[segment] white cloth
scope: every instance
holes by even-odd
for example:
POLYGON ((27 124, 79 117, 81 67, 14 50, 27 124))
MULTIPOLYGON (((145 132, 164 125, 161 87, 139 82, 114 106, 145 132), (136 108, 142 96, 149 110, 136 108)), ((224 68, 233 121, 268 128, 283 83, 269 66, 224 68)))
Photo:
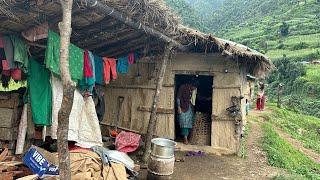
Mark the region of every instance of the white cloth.
POLYGON ((197 93, 197 89, 194 89, 192 92, 191 100, 190 100, 192 105, 195 106, 196 102, 197 93))
MULTIPOLYGON (((102 138, 98 118, 96 114, 94 103, 92 97, 88 97, 85 100, 78 90, 75 90, 74 95, 73 104, 69 118, 69 122, 68 139, 70 141, 75 141, 78 146, 86 148, 90 148, 97 145, 102 145, 102 138)), ((63 90, 62 82, 57 78, 53 76, 51 78, 53 102, 52 107, 52 123, 49 134, 53 139, 57 139, 58 117, 58 113, 62 103, 63 90)))
POLYGON ((28 105, 24 103, 23 110, 20 121, 19 126, 17 142, 16 146, 16 150, 15 154, 22 154, 23 152, 25 141, 26 134, 27 130, 27 109, 28 105))

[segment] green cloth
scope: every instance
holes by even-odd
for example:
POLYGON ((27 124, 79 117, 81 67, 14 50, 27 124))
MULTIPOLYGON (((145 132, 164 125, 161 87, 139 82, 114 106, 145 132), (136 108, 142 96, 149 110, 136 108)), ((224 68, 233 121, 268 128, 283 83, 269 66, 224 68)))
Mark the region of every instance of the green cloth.
POLYGON ((188 136, 190 134, 191 130, 191 128, 181 128, 181 135, 184 136, 188 136))
POLYGON ((21 68, 23 72, 27 73, 28 71, 28 52, 28 48, 29 48, 27 44, 23 42, 20 38, 14 35, 10 36, 14 49, 14 53, 13 58, 14 56, 14 62, 17 62, 19 68, 21 68))
MULTIPOLYGON (((45 62, 46 66, 49 70, 57 75, 60 75, 60 36, 54 32, 50 30, 48 32, 48 38, 46 51, 45 58, 45 62)), ((72 44, 70 44, 69 49, 69 71, 70 69, 71 78, 75 81, 83 79, 83 55, 84 51, 76 46, 72 44)))
POLYGON ((36 125, 51 125, 52 121, 52 90, 50 82, 50 72, 45 67, 35 60, 34 59, 30 59, 29 63, 30 63, 28 80, 28 84, 31 104, 31 108, 33 120, 36 125))

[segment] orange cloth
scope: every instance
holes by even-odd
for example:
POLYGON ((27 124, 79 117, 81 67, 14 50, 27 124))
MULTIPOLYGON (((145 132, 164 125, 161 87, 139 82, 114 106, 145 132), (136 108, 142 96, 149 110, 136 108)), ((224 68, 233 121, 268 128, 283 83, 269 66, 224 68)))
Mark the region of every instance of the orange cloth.
POLYGON ((112 80, 118 79, 117 78, 116 63, 116 59, 113 58, 103 57, 103 67, 104 65, 103 71, 105 84, 109 84, 111 79, 110 74, 112 75, 112 80))

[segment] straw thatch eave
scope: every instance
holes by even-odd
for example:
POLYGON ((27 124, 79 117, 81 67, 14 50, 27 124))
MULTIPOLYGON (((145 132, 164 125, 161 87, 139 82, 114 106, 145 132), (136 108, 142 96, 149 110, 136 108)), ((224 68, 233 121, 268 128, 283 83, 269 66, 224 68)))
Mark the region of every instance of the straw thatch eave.
MULTIPOLYGON (((126 54, 130 51, 144 51, 142 44, 149 47, 149 50, 159 49, 159 46, 163 47, 166 42, 173 42, 180 46, 175 40, 170 37, 178 33, 177 26, 179 19, 169 9, 162 0, 157 0, 150 1, 142 0, 114 0, 116 1, 101 0, 97 1, 93 0, 75 0, 73 11, 72 30, 71 42, 82 48, 91 50, 100 55, 117 56, 126 54), (150 42, 148 36, 154 36, 155 34, 161 37, 155 40, 159 43, 150 42), (114 51, 117 47, 121 49, 121 53, 114 51), (127 47, 127 52, 122 48, 127 47), (111 10, 109 12, 103 10, 111 10)), ((5 34, 17 34, 34 26, 36 26, 44 22, 49 22, 50 28, 58 33, 58 23, 61 19, 61 8, 58 0, 46 0, 42 1, 38 0, 28 1, 27 5, 25 0, 16 0, 15 2, 7 1, 1 1, 0 17, 2 18, 0 33, 5 34)), ((32 47, 37 52, 42 52, 40 48, 32 47)), ((44 41, 40 46, 46 45, 44 41)), ((159 53, 162 53, 162 49, 159 53)))
MULTIPOLYGON (((71 42, 84 49, 88 49, 102 56, 119 57, 133 51, 146 55, 153 55, 162 54, 166 43, 173 42, 182 49, 186 47, 188 52, 203 52, 208 53, 219 52, 231 59, 246 63, 249 67, 250 73, 258 77, 262 77, 273 68, 271 61, 265 56, 245 46, 209 35, 181 25, 179 19, 165 4, 163 0, 75 0, 72 15, 72 30, 71 42)), ((58 24, 61 20, 61 9, 59 1, 55 0, 32 0, 28 1, 20 0, 6 0, 0 2, 0 18, 1 20, 0 33, 5 34, 19 34, 23 31, 45 22, 49 22, 50 28, 58 32, 58 24)), ((32 44, 31 52, 35 55, 43 56, 46 43, 47 41, 43 40, 32 44)))
POLYGON ((234 60, 236 60, 241 63, 245 63, 248 67, 249 73, 255 76, 260 78, 264 78, 268 72, 274 69, 274 65, 268 57, 250 48, 241 44, 219 38, 216 37, 210 34, 206 34, 198 31, 194 29, 186 27, 187 26, 180 25, 179 28, 181 40, 182 44, 188 46, 195 51, 208 53, 215 52, 220 52, 222 55, 234 60))

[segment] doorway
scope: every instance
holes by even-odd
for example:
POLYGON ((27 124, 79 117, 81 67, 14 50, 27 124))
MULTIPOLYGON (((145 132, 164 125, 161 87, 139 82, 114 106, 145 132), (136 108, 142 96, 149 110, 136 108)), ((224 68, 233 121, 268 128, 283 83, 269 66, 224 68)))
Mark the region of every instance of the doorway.
POLYGON ((194 75, 176 74, 175 77, 175 132, 176 140, 181 142, 185 142, 185 137, 188 133, 187 139, 188 139, 187 143, 195 145, 211 145, 211 118, 212 110, 213 76, 205 75, 194 75), (177 100, 180 98, 184 98, 183 103, 189 102, 190 98, 190 105, 192 113, 192 129, 188 124, 187 133, 185 131, 185 126, 183 122, 190 120, 189 112, 186 105, 182 105, 180 101, 180 107, 179 107, 177 100), (181 106, 185 107, 181 109, 181 106), (184 100, 187 98, 189 100, 184 100))

